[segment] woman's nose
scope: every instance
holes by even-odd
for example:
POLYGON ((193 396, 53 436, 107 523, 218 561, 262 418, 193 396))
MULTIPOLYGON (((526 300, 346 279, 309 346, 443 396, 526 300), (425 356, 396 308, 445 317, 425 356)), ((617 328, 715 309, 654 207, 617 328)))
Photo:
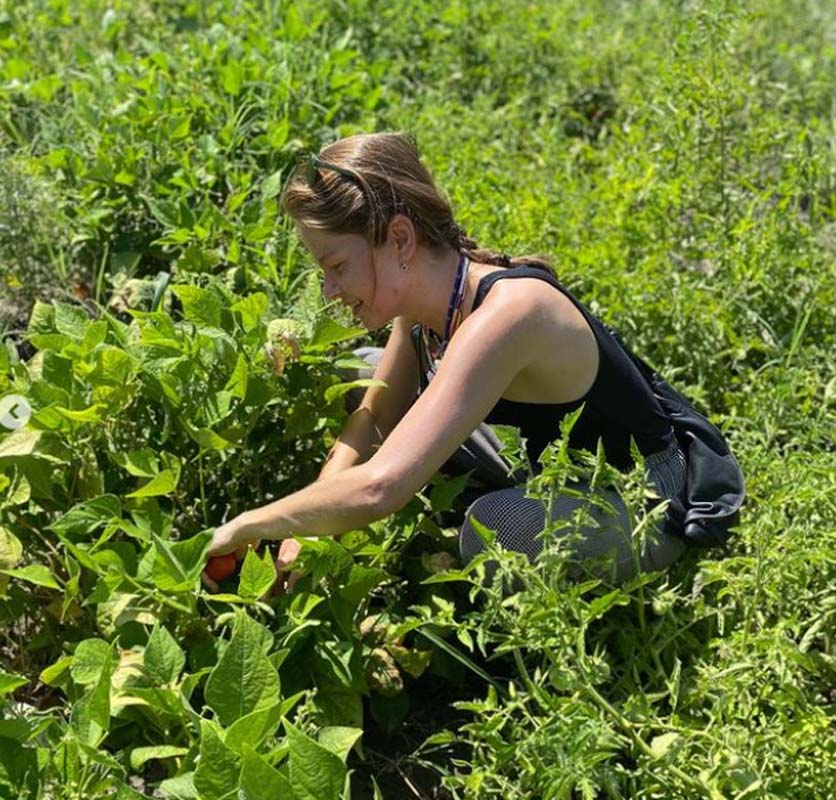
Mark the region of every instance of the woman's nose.
POLYGON ((326 301, 329 302, 339 294, 339 290, 335 281, 328 276, 325 276, 323 284, 323 295, 326 301))

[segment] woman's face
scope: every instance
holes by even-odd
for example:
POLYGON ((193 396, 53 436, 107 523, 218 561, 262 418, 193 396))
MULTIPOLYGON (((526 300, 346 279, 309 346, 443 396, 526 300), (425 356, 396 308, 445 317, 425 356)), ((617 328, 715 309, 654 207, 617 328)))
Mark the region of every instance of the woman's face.
POLYGON ((374 250, 375 264, 372 264, 371 251, 365 238, 358 234, 335 234, 298 225, 297 229, 304 244, 323 271, 323 294, 326 301, 337 300, 353 310, 356 318, 370 331, 380 328, 400 313, 399 302, 404 295, 406 288, 398 266, 398 249, 390 235, 384 245, 374 250))

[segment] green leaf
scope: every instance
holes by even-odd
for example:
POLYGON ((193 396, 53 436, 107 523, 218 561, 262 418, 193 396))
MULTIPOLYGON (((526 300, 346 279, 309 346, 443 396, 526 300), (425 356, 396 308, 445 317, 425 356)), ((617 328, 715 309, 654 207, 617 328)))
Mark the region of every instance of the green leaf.
POLYGON ((340 800, 347 770, 340 757, 314 741, 286 720, 285 724, 290 751, 289 758, 290 785, 297 800, 340 800))
POLYGON ((306 349, 313 351, 324 350, 333 344, 357 337, 367 333, 365 329, 361 328, 347 328, 341 325, 329 317, 323 317, 317 323, 312 337, 306 349))
POLYGON ((616 589, 602 596, 596 598, 592 600, 584 611, 584 620, 587 624, 604 615, 608 610, 617 605, 622 606, 630 605, 631 597, 620 589, 616 589))
POLYGON ((381 380, 368 378, 366 379, 359 379, 349 382, 341 383, 333 385, 327 388, 324 394, 324 401, 329 404, 339 397, 343 396, 353 389, 357 388, 374 386, 387 387, 387 383, 381 380))
POLYGON ((244 743, 243 765, 240 777, 238 800, 295 800, 295 796, 287 778, 256 753, 250 745, 244 743))
POLYGON ((135 491, 124 496, 131 498, 137 498, 159 496, 167 495, 174 491, 177 485, 177 478, 172 470, 166 469, 159 473, 147 483, 135 491))
POLYGON ((73 655, 68 655, 59 659, 54 663, 47 667, 40 673, 39 678, 44 684, 52 686, 59 686, 69 672, 74 659, 73 655))
POLYGON ((84 743, 93 748, 97 748, 103 736, 109 730, 110 716, 110 701, 111 677, 114 663, 110 662, 104 665, 104 670, 100 673, 92 691, 74 704, 72 716, 72 723, 80 738, 84 743))
POLYGON ((271 635, 267 630, 240 609, 236 616, 231 639, 218 662, 210 674, 205 687, 205 698, 207 705, 217 714, 222 726, 227 727, 240 718, 262 707, 272 706, 279 696, 279 677, 277 671, 264 652, 264 638, 271 635))
POLYGON ((83 338, 87 327, 90 322, 88 315, 78 306, 71 305, 57 301, 53 301, 54 312, 54 325, 57 332, 78 340, 83 338))
POLYGON ((183 304, 184 315, 187 320, 216 327, 221 327, 223 306, 219 297, 213 291, 196 286, 183 284, 172 287, 174 292, 183 304))
POLYGON ((242 399, 246 398, 248 372, 247 363, 245 356, 239 353, 235 368, 227 383, 224 388, 227 391, 234 397, 242 399))
POLYGON ((418 632, 439 648, 445 652, 484 680, 499 688, 494 680, 491 676, 458 650, 447 642, 442 638, 423 626, 418 632))
POLYGON ((178 678, 185 665, 185 654, 177 642, 165 626, 157 624, 150 635, 144 656, 144 671, 147 677, 157 685, 164 686, 171 684, 178 678))
POLYGON ((222 67, 220 71, 221 77, 221 84, 225 92, 234 96, 240 94, 243 85, 244 75, 244 68, 238 61, 231 61, 222 67))
POLYGON ((1 669, 0 670, 0 698, 20 687, 27 684, 28 680, 23 676, 7 672, 1 669))
POLYGON ((23 549, 21 542, 11 531, 4 527, 0 526, 0 569, 7 569, 12 568, 19 562, 22 557, 23 549))
POLYGON ((487 546, 493 546, 496 538, 496 532, 489 529, 471 514, 468 518, 470 525, 482 541, 487 546))
POLYGON ((363 730, 359 728, 342 726, 330 726, 322 728, 319 734, 319 741, 320 745, 339 756, 344 763, 346 762, 348 755, 353 747, 363 734, 363 730))
POLYGON ((102 422, 106 415, 107 409, 107 405, 103 403, 98 403, 83 409, 69 409, 58 406, 53 407, 53 411, 63 417, 73 422, 80 423, 95 423, 102 422))
POLYGON ((174 543, 166 542, 152 532, 151 534, 155 547, 151 576, 156 586, 164 591, 173 592, 192 591, 205 564, 205 555, 213 536, 213 529, 208 529, 188 539, 174 543))
POLYGON ((153 759, 162 759, 185 755, 189 752, 188 748, 179 747, 168 745, 151 746, 134 748, 130 754, 130 760, 131 768, 135 771, 139 771, 146 762, 153 759))
POLYGON ((430 499, 432 513, 450 509, 455 498, 459 496, 466 486, 471 476, 468 472, 464 474, 450 479, 438 478, 439 482, 431 489, 430 499))
POLYGON ((38 585, 57 590, 61 589, 49 568, 43 565, 31 565, 17 569, 0 569, 0 572, 27 582, 38 585))
POLYGON ((239 312, 241 316, 241 323, 244 330, 247 333, 252 330, 257 326, 268 309, 269 303, 268 297, 263 292, 257 292, 239 300, 230 307, 233 312, 239 312))
POLYGON ((148 447, 125 452, 108 452, 110 460, 133 476, 153 478, 160 472, 159 462, 156 452, 148 447))
POLYGON ((265 199, 270 199, 277 196, 281 192, 283 181, 283 175, 282 170, 278 170, 266 178, 262 184, 262 197, 265 199))
POLYGON ((77 646, 74 652, 70 670, 73 680, 77 683, 83 685, 95 682, 103 672, 112 668, 115 663, 115 657, 111 645, 102 639, 92 638, 81 641, 77 646))
MULTIPOLYGON (((96 610, 96 621, 99 632, 105 636, 111 637, 116 635, 117 629, 129 622, 137 622, 143 625, 154 625, 157 619, 154 609, 155 601, 146 594, 141 594, 114 591, 107 598, 98 603, 96 610)), ((147 551, 153 556, 153 550, 147 551)))
POLYGON ((173 797, 176 800, 201 800, 194 783, 194 772, 190 772, 163 780, 159 785, 159 789, 167 796, 173 797))
POLYGON ((671 749, 680 739, 680 734, 675 732, 670 732, 654 737, 650 743, 650 748, 655 759, 660 759, 665 757, 671 749))
POLYGON ((215 729, 215 725, 205 720, 201 720, 201 738, 198 762, 194 777, 194 785, 202 800, 225 800, 238 785, 241 768, 241 758, 225 745, 215 729))
POLYGON ((13 432, 0 441, 0 459, 6 458, 14 459, 35 454, 36 449, 42 434, 38 431, 25 426, 13 432))
POLYGON ((39 763, 38 752, 31 746, 25 747, 18 742, 7 738, 0 738, 0 796, 5 800, 21 800, 43 796, 42 787, 38 779, 43 770, 43 762, 39 763))
POLYGON ((277 728, 286 710, 285 703, 277 703, 273 705, 261 708, 243 716, 232 724, 227 730, 224 736, 225 743, 236 752, 243 756, 243 747, 248 744, 254 748, 258 747, 265 738, 273 734, 277 728))
POLYGON ((118 496, 107 494, 77 504, 46 528, 57 533, 72 535, 86 535, 114 520, 121 520, 121 504, 118 496))
POLYGON ((241 568, 238 590, 239 597, 255 600, 263 596, 273 585, 276 579, 275 563, 269 548, 266 549, 263 558, 259 558, 254 549, 250 548, 247 552, 241 568))

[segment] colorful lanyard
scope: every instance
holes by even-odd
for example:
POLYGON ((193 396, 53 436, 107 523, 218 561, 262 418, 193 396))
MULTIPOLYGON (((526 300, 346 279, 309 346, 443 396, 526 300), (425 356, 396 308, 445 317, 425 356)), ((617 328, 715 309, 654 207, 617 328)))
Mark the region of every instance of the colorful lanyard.
POLYGON ((424 347, 429 359, 429 367, 432 374, 436 372, 435 362, 442 357, 450 339, 460 323, 462 315, 462 304, 466 287, 466 281, 469 268, 470 260, 466 254, 462 253, 459 260, 454 288, 450 298, 445 328, 445 334, 443 340, 438 334, 423 323, 421 323, 421 331, 424 347))

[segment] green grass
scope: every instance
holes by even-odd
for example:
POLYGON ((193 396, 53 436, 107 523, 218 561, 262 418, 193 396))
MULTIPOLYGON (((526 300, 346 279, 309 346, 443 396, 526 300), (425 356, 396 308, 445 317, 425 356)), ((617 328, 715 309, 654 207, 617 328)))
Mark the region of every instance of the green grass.
MULTIPOLYGON (((245 773, 243 798, 258 797, 259 776, 291 781, 302 799, 300 764, 321 758, 329 783, 314 790, 324 797, 340 794, 335 725, 384 730, 405 716, 408 724, 427 704, 430 679, 447 688, 465 719, 445 732, 444 714, 420 753, 437 763, 436 796, 462 798, 827 798, 836 772, 836 600, 836 315, 836 10, 824 0, 660 2, 451 0, 448 4, 309 0, 294 2, 31 2, 0 7, 0 328, 0 392, 31 391, 45 435, 37 446, 0 433, 0 568, 46 567, 59 592, 39 573, 0 577, 0 695, 0 797, 149 797, 160 781, 196 771, 198 752, 245 773), (432 571, 420 555, 453 550, 451 532, 440 530, 420 501, 346 543, 309 548, 299 599, 246 606, 262 632, 236 621, 236 646, 263 654, 281 678, 281 699, 318 687, 285 712, 302 733, 273 731, 254 745, 259 757, 230 754, 207 727, 222 706, 206 685, 233 633, 232 621, 163 571, 149 584, 141 561, 164 557, 168 539, 196 537, 228 508, 263 502, 308 482, 344 415, 327 391, 337 381, 327 344, 310 263, 277 211, 277 192, 297 149, 316 149, 345 134, 377 130, 410 130, 463 226, 480 244, 515 254, 547 252, 563 281, 723 429, 747 477, 748 500, 727 551, 696 552, 665 575, 646 576, 622 588, 567 583, 559 562, 534 568, 506 559, 522 588, 511 596, 470 591, 470 579, 423 585, 432 571), (175 650, 156 636, 150 661, 192 699, 192 709, 117 712, 105 684, 88 681, 76 645, 92 638, 146 654, 155 621, 172 630, 187 659, 177 671, 175 650), (153 280, 164 270, 193 302, 182 321, 170 307, 132 324, 143 340, 133 342, 118 322, 90 323, 128 278, 153 280), (308 325, 309 363, 295 366, 276 385, 260 352, 267 317, 292 316, 308 325), (110 507, 49 529, 63 514, 107 493, 135 529, 109 530, 110 507), (427 642, 410 630, 429 620, 446 639, 422 678, 409 676, 427 642), (385 644, 372 644, 351 626, 369 612, 389 615, 385 644), (143 481, 168 470, 178 489, 141 500, 127 498, 143 481), (245 295, 266 315, 241 327, 226 310, 245 295), (186 751, 131 765, 131 750, 165 743, 186 751), (397 652, 403 693, 389 697, 382 676, 397 652), (158 463, 125 467, 124 452, 146 444, 158 463), (159 338, 176 341, 191 373, 154 346, 159 338), (17 353, 28 326, 35 373, 17 353), (236 396, 242 359, 253 395, 236 396), (188 380, 197 381, 187 404, 174 402, 188 380), (498 677, 491 687, 465 661, 498 677), (125 368, 122 387, 104 373, 125 368), (113 603, 137 602, 120 617, 113 603)), ((393 797, 410 792, 368 754, 354 750, 352 796, 370 796, 372 773, 393 797)), ((201 798, 223 797, 203 769, 196 780, 201 798)), ((100 670, 127 668, 88 644, 100 670)), ((251 589, 267 574, 249 564, 251 589)), ((634 474, 624 488, 638 506, 634 474)))

